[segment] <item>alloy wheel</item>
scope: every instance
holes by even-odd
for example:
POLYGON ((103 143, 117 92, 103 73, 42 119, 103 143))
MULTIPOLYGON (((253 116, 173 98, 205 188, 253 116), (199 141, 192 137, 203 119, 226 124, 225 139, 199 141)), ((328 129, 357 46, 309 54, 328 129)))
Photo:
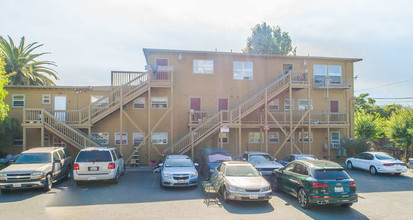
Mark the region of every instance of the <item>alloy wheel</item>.
POLYGON ((347 167, 350 171, 353 167, 351 162, 350 162, 347 163, 347 167))
POLYGON ((307 208, 308 204, 308 199, 304 189, 300 189, 298 195, 298 201, 301 207, 303 208, 307 208))
POLYGON ((371 166, 370 169, 370 173, 373 175, 375 175, 377 172, 376 168, 373 166, 371 166))

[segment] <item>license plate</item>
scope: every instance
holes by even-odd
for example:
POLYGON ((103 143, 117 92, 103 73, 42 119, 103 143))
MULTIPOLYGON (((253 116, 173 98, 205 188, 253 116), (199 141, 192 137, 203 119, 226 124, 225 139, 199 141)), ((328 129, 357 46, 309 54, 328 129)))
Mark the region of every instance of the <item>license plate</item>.
POLYGON ((91 171, 98 171, 99 169, 99 167, 88 167, 88 170, 91 171))
POLYGON ((250 199, 258 199, 258 195, 250 195, 250 199))
POLYGON ((16 187, 21 187, 21 183, 13 183, 13 187, 18 188, 16 187))
POLYGON ((396 171, 401 171, 401 169, 396 169, 396 171))
POLYGON ((96 177, 89 177, 88 180, 96 180, 96 177))
POLYGON ((176 182, 181 183, 185 183, 185 180, 179 180, 176 182))
POLYGON ((335 187, 335 192, 343 192, 344 191, 343 187, 335 187))

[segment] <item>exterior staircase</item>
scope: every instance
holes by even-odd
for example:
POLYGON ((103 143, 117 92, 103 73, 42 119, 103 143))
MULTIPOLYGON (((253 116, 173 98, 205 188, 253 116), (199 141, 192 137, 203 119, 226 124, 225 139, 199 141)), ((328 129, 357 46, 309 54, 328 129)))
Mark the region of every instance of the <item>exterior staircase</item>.
POLYGON ((262 108, 267 100, 267 103, 285 91, 291 86, 294 88, 303 88, 309 84, 308 77, 306 72, 291 72, 282 75, 275 80, 241 103, 231 110, 222 110, 211 116, 198 126, 164 150, 165 153, 172 154, 184 154, 203 141, 218 131, 222 125, 229 125, 240 124, 242 119, 258 109, 262 108))

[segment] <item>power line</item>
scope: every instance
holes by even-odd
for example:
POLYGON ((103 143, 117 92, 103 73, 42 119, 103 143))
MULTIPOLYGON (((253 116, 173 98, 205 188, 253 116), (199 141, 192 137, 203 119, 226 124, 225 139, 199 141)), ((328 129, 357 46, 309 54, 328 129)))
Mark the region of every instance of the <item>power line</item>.
POLYGON ((396 100, 399 99, 397 100, 403 99, 401 100, 406 99, 413 99, 413 97, 396 97, 392 98, 371 98, 376 100, 377 99, 387 100, 386 99, 392 100, 396 100))
POLYGON ((363 89, 355 91, 356 92, 364 91, 369 90, 380 88, 384 87, 391 86, 398 84, 404 83, 406 82, 413 81, 413 79, 408 79, 410 80, 405 80, 392 83, 386 84, 380 86, 368 88, 367 89, 363 89))

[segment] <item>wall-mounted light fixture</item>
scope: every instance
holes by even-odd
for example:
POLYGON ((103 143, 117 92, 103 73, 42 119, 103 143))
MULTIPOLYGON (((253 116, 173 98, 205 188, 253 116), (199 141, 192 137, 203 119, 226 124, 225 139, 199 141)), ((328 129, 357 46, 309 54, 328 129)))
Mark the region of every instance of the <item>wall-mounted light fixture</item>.
POLYGON ((303 64, 303 66, 306 66, 307 64, 306 59, 304 59, 303 64))
POLYGON ((179 61, 182 61, 183 57, 182 59, 182 55, 183 54, 179 53, 178 58, 179 61))

